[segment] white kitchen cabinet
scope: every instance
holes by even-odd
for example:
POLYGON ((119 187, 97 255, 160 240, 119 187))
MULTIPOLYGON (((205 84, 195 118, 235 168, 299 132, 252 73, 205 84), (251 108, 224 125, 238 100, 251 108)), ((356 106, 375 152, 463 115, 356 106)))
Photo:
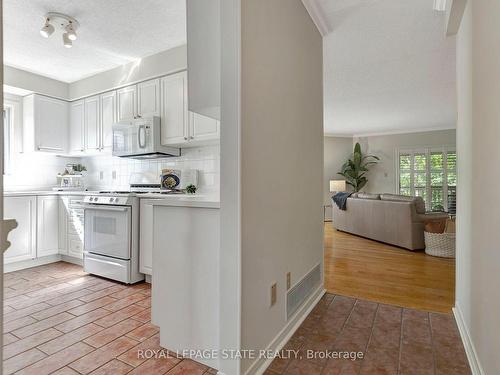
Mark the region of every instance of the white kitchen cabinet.
POLYGON ((201 142, 217 140, 220 138, 220 123, 218 120, 192 112, 190 112, 190 121, 189 142, 201 142))
POLYGON ((67 222, 66 226, 67 230, 67 242, 66 247, 67 251, 67 255, 80 259, 83 258, 83 249, 84 227, 84 221, 83 198, 82 196, 68 196, 70 197, 65 197, 66 201, 67 222))
POLYGON ((67 152, 69 116, 68 103, 65 101, 52 98, 37 94, 32 94, 23 98, 23 134, 25 150, 56 153, 60 154, 67 152))
POLYGON ((152 275, 153 253, 153 232, 153 205, 144 203, 145 202, 141 201, 140 208, 140 245, 139 252, 140 256, 139 261, 139 271, 143 273, 148 275, 152 275))
POLYGON ((148 81, 142 82, 137 85, 137 95, 138 99, 137 108, 137 115, 143 118, 145 117, 160 116, 160 79, 154 79, 148 81))
MULTIPOLYGON (((153 262, 155 269, 152 275, 152 324, 160 326, 160 345, 175 351, 180 351, 201 348, 208 350, 219 350, 218 334, 219 330, 219 278, 220 220, 219 209, 196 207, 180 207, 155 205, 153 217, 153 262), (196 334, 193 334, 193 327, 196 327, 196 334)), ((218 368, 217 358, 197 358, 196 360, 214 368, 218 368)))
POLYGON ((101 133, 101 150, 108 151, 112 150, 112 126, 116 121, 117 114, 116 97, 116 91, 111 91, 100 95, 100 111, 101 133))
POLYGON ((64 255, 68 255, 68 248, 67 244, 68 240, 68 223, 69 219, 68 204, 69 200, 67 197, 61 196, 58 203, 59 209, 58 221, 59 241, 58 239, 59 245, 59 253, 64 255))
POLYGON ((59 196, 37 196, 37 234, 36 247, 37 249, 36 256, 41 257, 49 255, 58 254, 59 250, 59 196))
POLYGON ((90 152, 95 151, 100 151, 101 147, 101 137, 100 114, 100 101, 99 94, 85 99, 84 103, 85 117, 85 150, 90 152))
POLYGON ((186 4, 187 24, 187 57, 189 92, 189 110, 215 119, 220 120, 221 74, 221 39, 220 0, 187 0, 186 4))
POLYGON ((69 130, 70 134, 69 139, 69 153, 78 155, 85 151, 84 137, 85 117, 84 100, 81 100, 70 103, 70 120, 69 122, 70 126, 69 130))
POLYGON ((181 72, 161 78, 161 145, 179 145, 188 141, 189 133, 187 105, 187 72, 181 72))
POLYGON ((137 85, 131 85, 118 90, 117 91, 117 121, 129 121, 134 119, 137 115, 137 85))
POLYGON ((4 254, 4 264, 27 260, 36 258, 36 196, 13 196, 4 198, 4 218, 12 218, 16 220, 18 224, 17 228, 10 232, 9 237, 11 245, 4 254))

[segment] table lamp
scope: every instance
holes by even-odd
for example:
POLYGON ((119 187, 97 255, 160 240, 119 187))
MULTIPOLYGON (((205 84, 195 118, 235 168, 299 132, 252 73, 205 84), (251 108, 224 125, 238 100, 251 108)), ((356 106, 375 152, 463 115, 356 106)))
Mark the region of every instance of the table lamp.
POLYGON ((346 191, 346 181, 344 180, 330 180, 329 182, 330 188, 330 192, 334 193, 346 191))

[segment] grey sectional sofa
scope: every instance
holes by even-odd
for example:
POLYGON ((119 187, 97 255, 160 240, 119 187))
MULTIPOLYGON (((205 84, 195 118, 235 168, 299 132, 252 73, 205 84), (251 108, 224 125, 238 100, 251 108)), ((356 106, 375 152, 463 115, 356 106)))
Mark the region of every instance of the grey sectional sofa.
POLYGON ((347 207, 346 211, 340 210, 333 202, 333 218, 332 223, 335 228, 339 230, 397 246, 411 250, 424 249, 424 221, 429 219, 446 218, 447 213, 426 213, 424 200, 420 197, 410 197, 391 194, 374 194, 358 193, 352 195, 347 201, 347 207))

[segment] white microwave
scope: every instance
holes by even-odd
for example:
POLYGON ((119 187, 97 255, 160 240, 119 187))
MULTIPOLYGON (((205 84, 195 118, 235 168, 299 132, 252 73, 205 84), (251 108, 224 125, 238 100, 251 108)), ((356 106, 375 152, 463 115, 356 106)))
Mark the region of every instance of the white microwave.
POLYGON ((180 156, 180 149, 162 145, 161 142, 161 127, 160 118, 156 116, 155 117, 134 119, 134 120, 115 123, 112 128, 113 134, 113 156, 141 159, 145 159, 162 158, 176 156, 180 156))

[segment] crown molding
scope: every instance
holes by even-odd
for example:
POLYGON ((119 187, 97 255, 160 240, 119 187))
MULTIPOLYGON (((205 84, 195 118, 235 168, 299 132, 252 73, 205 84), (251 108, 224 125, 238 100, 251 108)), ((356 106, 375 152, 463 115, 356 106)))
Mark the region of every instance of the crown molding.
POLYGON ((329 24, 325 16, 325 14, 317 0, 302 0, 303 4, 317 28, 320 33, 323 37, 330 33, 331 31, 329 24))

